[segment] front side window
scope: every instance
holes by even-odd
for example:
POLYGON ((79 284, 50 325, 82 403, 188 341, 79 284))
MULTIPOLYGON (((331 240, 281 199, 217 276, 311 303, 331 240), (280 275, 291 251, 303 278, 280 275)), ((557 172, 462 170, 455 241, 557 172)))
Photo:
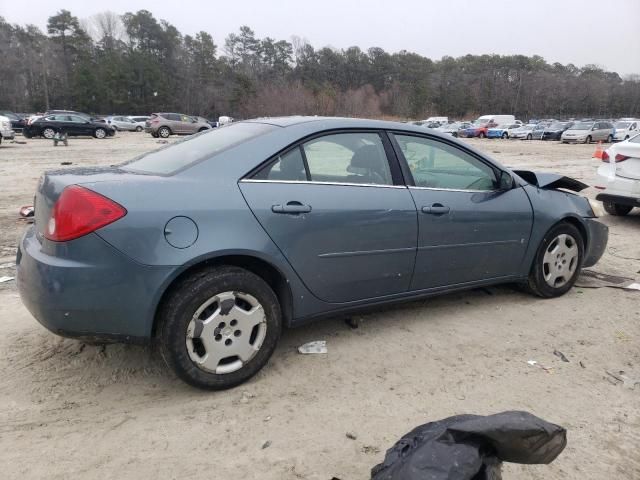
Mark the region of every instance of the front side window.
POLYGON ((389 165, 381 138, 377 133, 339 133, 325 136, 312 140, 302 145, 307 162, 311 181, 324 182, 387 185, 392 185, 393 181, 389 165))
POLYGON ((408 164, 416 186, 439 189, 485 191, 495 190, 496 186, 496 179, 495 172, 491 167, 455 146, 422 137, 393 134, 408 164))
POLYGON ((77 116, 71 115, 73 116, 68 116, 68 121, 75 123, 85 123, 86 120, 84 118, 77 116))

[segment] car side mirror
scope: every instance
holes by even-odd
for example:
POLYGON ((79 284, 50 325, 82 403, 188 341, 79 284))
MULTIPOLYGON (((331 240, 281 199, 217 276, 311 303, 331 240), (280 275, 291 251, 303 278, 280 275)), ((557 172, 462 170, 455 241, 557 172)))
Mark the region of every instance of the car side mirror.
POLYGON ((501 171, 499 178, 498 185, 499 190, 504 191, 510 190, 513 188, 514 184, 514 180, 511 174, 505 171, 501 171))

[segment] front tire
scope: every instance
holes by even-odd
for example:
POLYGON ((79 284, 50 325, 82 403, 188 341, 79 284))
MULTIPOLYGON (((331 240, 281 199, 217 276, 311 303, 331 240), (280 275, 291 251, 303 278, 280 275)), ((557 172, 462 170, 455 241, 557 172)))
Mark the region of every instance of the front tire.
POLYGON ((607 138, 607 143, 612 143, 613 141, 613 136, 611 135, 610 134, 607 138))
POLYGON ((526 138, 528 140, 532 140, 532 135, 530 134, 528 134, 526 138))
POLYGON ((563 222, 551 228, 543 238, 533 263, 528 280, 528 290, 533 294, 543 298, 551 298, 563 295, 573 286, 580 272, 584 256, 584 241, 581 234, 576 227, 571 224, 563 222))
POLYGON ((618 216, 624 216, 631 212, 633 206, 619 204, 609 201, 604 201, 603 204, 605 211, 611 215, 618 216))
POLYGON ((479 133, 478 138, 483 139, 485 138, 485 136, 484 132, 480 132, 480 135, 479 133))
POLYGON ((591 136, 587 136, 585 140, 585 144, 590 144, 592 142, 592 138, 591 136))
POLYGON ((508 132, 507 134, 506 132, 502 134, 502 139, 508 139, 509 137, 508 132))
POLYGON ((202 389, 219 390, 230 388, 246 381, 258 372, 269 360, 278 342, 281 330, 281 311, 277 296, 264 280, 251 272, 237 267, 225 266, 205 269, 182 280, 172 291, 162 305, 159 316, 158 341, 161 354, 168 366, 186 383, 202 389))
POLYGON ((157 132, 160 138, 167 138, 171 135, 171 131, 168 127, 164 126, 162 127, 160 127, 157 132))
POLYGON ((42 136, 47 139, 53 139, 53 136, 54 138, 56 132, 53 128, 49 127, 48 127, 42 130, 42 136))
POLYGON ((135 129, 136 132, 140 132, 144 129, 140 126, 137 126, 135 129))

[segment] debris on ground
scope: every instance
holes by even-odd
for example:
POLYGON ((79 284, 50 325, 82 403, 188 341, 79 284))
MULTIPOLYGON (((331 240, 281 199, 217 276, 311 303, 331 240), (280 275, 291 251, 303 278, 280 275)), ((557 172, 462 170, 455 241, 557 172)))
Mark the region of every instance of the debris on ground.
POLYGON ((356 329, 359 328, 361 322, 361 318, 359 317, 349 317, 345 319, 345 323, 352 329, 356 329))
POLYGON ((240 403, 246 404, 250 402, 248 401, 256 396, 246 391, 243 391, 240 399, 240 403))
POLYGON ((0 283, 3 283, 11 281, 15 279, 15 277, 6 276, 2 276, 1 278, 0 276, 0 283))
POLYGON ((0 269, 7 268, 11 268, 16 267, 16 264, 11 262, 8 263, 0 264, 0 269))
POLYGON ((357 439, 357 435, 355 433, 351 432, 348 432, 345 434, 346 438, 347 438, 351 440, 355 440, 357 439))
POLYGON ((553 368, 551 367, 547 367, 539 363, 535 360, 528 360, 527 363, 532 366, 534 366, 541 369, 546 371, 548 373, 553 373, 553 368))
POLYGON ((326 346, 326 341, 314 341, 306 343, 297 348, 300 354, 327 354, 328 350, 326 346))
POLYGON ((579 361, 579 363, 580 367, 585 368, 586 368, 586 365, 582 362, 584 361, 579 361))
POLYGON ((563 362, 567 362, 568 363, 570 362, 568 358, 561 352, 557 350, 555 350, 554 349, 553 354, 560 358, 563 362))
POLYGON ((631 278, 606 274, 590 270, 583 270, 577 280, 575 285, 579 287, 588 288, 601 288, 605 287, 626 289, 627 290, 640 290, 640 284, 631 278))
POLYGON ((265 441, 262 445, 261 449, 265 449, 269 447, 270 445, 271 447, 272 442, 270 440, 266 440, 268 441, 265 441))
POLYGON ((64 166, 71 165, 74 163, 70 161, 64 161, 60 163, 60 164, 64 166))
POLYGON ((374 466, 371 472, 371 480, 484 480, 501 478, 501 463, 506 462, 526 464, 550 464, 566 447, 566 430, 558 425, 549 423, 527 412, 509 411, 487 416, 460 415, 421 425, 405 435, 387 451, 383 463, 374 466))
POLYGON ((28 143, 26 141, 12 140, 14 141, 9 142, 13 144, 18 144, 23 145, 28 143))
MULTIPOLYGON (((632 378, 627 375, 624 371, 618 371, 614 372, 607 370, 605 371, 607 374, 618 382, 622 382, 623 386, 626 388, 633 390, 636 385, 640 385, 640 378, 632 378)), ((611 382, 615 384, 615 382, 611 382)))
POLYGON ((33 206, 27 205, 29 206, 24 206, 20 208, 19 213, 21 217, 25 218, 34 216, 35 209, 33 206))
POLYGON ((155 143, 162 144, 166 144, 169 142, 166 140, 159 140, 155 143))
POLYGON ((380 451, 381 450, 377 447, 372 445, 363 445, 361 451, 366 454, 374 455, 379 453, 380 451))

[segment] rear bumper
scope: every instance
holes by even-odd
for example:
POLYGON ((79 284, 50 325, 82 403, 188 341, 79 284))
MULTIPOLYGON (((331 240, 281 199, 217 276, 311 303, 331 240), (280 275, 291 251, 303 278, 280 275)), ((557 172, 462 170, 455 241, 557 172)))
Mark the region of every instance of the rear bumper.
POLYGON ((87 338, 94 340, 117 341, 136 343, 145 342, 150 338, 155 310, 160 292, 174 267, 153 267, 137 264, 108 244, 97 235, 91 234, 69 242, 58 244, 44 240, 42 245, 38 240, 32 226, 25 234, 21 242, 17 256, 17 284, 23 303, 40 324, 52 332, 61 336, 87 338))
POLYGON ((640 197, 635 197, 618 195, 608 194, 599 194, 596 196, 596 200, 604 202, 611 202, 617 204, 631 206, 640 208, 640 197))
POLYGON ((604 253, 608 242, 608 227, 599 221, 592 219, 585 219, 585 225, 587 229, 588 237, 587 247, 585 253, 585 259, 583 263, 583 267, 590 267, 596 264, 600 259, 604 253))
POLYGON ((14 139, 15 135, 15 132, 11 129, 3 129, 5 130, 0 130, 0 136, 4 139, 10 140, 14 139))

